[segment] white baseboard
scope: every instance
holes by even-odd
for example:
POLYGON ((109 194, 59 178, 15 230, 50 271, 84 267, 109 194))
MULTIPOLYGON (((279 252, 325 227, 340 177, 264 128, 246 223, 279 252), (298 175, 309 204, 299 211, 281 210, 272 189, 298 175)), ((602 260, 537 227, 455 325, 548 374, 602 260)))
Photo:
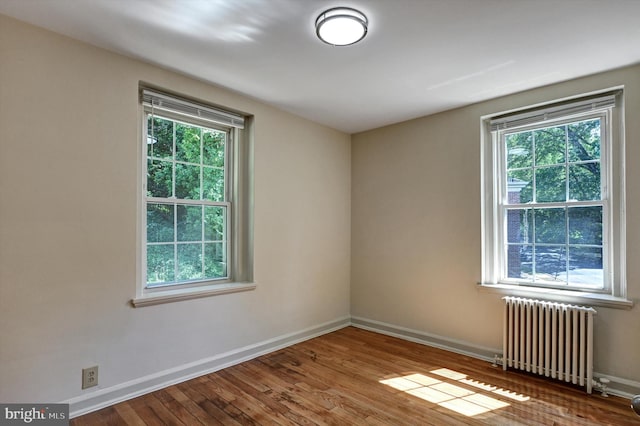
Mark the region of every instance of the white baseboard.
POLYGON ((241 348, 160 372, 74 398, 61 402, 70 404, 70 417, 73 418, 139 396, 238 364, 297 343, 335 331, 350 325, 350 317, 346 317, 292 333, 280 336, 241 348))
POLYGON ((495 355, 500 355, 502 351, 497 349, 474 345, 461 341, 416 330, 402 327, 386 323, 359 317, 351 317, 351 325, 356 327, 399 338, 405 340, 437 348, 483 360, 492 362, 495 355))
MULTIPOLYGON (((369 319, 357 317, 351 317, 351 325, 356 327, 426 345, 490 362, 494 361, 494 355, 502 356, 502 349, 494 349, 470 344, 465 342, 423 332, 369 319)), ((607 393, 625 398, 631 398, 635 395, 640 394, 640 382, 630 380, 600 373, 594 372, 595 379, 605 378, 609 380, 607 393)), ((598 389, 594 388, 593 392, 598 393, 598 389)))

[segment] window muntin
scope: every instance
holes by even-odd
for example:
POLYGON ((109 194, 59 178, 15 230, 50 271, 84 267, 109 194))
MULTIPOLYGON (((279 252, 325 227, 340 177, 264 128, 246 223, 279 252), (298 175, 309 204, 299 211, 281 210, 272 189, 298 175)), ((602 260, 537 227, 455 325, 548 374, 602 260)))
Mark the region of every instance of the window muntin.
POLYGON ((499 174, 500 198, 498 211, 501 247, 499 263, 501 267, 501 282, 525 285, 543 286, 593 291, 606 291, 610 285, 604 272, 609 262, 606 236, 609 231, 606 216, 608 207, 606 174, 603 170, 603 152, 607 152, 609 112, 605 110, 599 113, 582 115, 561 121, 538 123, 496 132, 496 140, 499 146, 500 160, 499 174))
POLYGON ((230 157, 233 129, 220 126, 210 126, 172 118, 156 113, 152 107, 145 107, 146 144, 145 221, 144 267, 146 288, 180 285, 188 285, 215 280, 229 280, 229 260, 230 252, 229 235, 231 211, 230 194, 230 157))

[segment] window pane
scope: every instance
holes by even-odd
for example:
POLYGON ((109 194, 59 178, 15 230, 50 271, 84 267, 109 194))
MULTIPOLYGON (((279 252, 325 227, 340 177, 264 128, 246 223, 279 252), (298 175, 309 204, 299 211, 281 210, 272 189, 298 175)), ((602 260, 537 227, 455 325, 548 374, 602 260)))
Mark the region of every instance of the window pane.
POLYGON ((558 127, 555 127, 537 130, 533 132, 534 136, 535 150, 535 165, 537 166, 561 164, 565 162, 565 155, 566 137, 565 130, 566 126, 562 126, 558 127))
POLYGON ((531 237, 533 234, 533 230, 532 209, 510 209, 506 211, 507 227, 507 242, 512 243, 526 243, 531 242, 531 237))
POLYGON ((226 224, 226 208, 222 207, 205 207, 205 236, 204 234, 205 241, 222 241, 226 240, 225 236, 226 224))
POLYGON ((569 246, 569 280, 571 285, 586 286, 592 286, 603 287, 603 257, 602 248, 580 247, 569 246))
POLYGON ((225 155, 225 145, 226 133, 210 130, 203 131, 203 164, 218 167, 224 167, 225 155))
POLYGON ((568 209, 569 235, 569 244, 595 245, 602 245, 602 206, 592 206, 590 207, 576 207, 568 209))
POLYGON ((568 133, 568 142, 569 162, 589 161, 600 159, 601 145, 601 132, 600 119, 595 119, 572 124, 567 125, 568 133))
POLYGON ((531 279, 532 275, 532 246, 526 245, 508 245, 507 250, 507 278, 527 279, 531 279))
POLYGON ((202 240, 202 206, 193 206, 177 205, 177 241, 191 241, 193 242, 202 240))
POLYGON ((180 199, 185 199, 200 200, 200 167, 198 166, 181 164, 176 164, 176 181, 175 196, 180 199))
POLYGON ((149 203, 147 206, 147 242, 174 242, 174 205, 149 203))
POLYGON ((601 200, 601 176, 599 163, 584 163, 584 164, 569 165, 569 200, 584 201, 601 200))
POLYGON ((225 200, 225 189, 224 170, 222 169, 207 167, 203 167, 203 199, 207 200, 220 202, 225 200))
POLYGON ((545 246, 537 245, 535 249, 535 281, 540 281, 566 283, 567 282, 566 251, 564 247, 545 246))
POLYGON ((507 153, 507 168, 509 169, 531 167, 533 164, 533 141, 532 132, 524 132, 508 135, 505 138, 507 153))
POLYGON ((163 119, 156 117, 152 120, 150 115, 148 116, 147 123, 147 151, 149 156, 152 157, 162 159, 171 159, 173 155, 173 121, 163 119))
POLYGON ((178 280, 182 281, 185 280, 191 280, 203 278, 202 269, 202 244, 198 243, 199 244, 179 244, 177 247, 178 271, 178 280))
POLYGON ((148 160, 147 165, 147 196, 167 198, 172 196, 173 166, 171 162, 154 160, 148 160))
POLYGON ((227 277, 227 268, 225 248, 225 243, 207 243, 205 246, 205 278, 222 278, 227 277))
POLYGON ((161 283, 174 281, 174 244, 163 244, 159 245, 147 245, 147 283, 161 283))
POLYGON ((566 225, 565 208, 552 208, 550 209, 534 209, 535 229, 535 243, 558 244, 566 244, 566 225))
POLYGON ((521 204, 528 203, 533 201, 533 180, 532 169, 524 169, 520 170, 509 171, 507 179, 507 195, 509 204, 521 204))
POLYGON ((176 123, 176 160, 181 161, 198 164, 200 164, 201 152, 201 128, 199 127, 186 125, 187 124, 176 123))
POLYGON ((536 179, 536 200, 538 203, 549 202, 562 202, 566 201, 566 166, 554 166, 552 167, 545 167, 536 169, 535 175, 536 179))

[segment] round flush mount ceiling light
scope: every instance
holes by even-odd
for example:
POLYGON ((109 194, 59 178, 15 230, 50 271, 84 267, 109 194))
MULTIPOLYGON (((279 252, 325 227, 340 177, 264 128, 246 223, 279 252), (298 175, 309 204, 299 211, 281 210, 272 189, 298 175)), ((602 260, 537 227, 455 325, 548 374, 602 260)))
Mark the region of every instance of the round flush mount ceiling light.
POLYGON ((316 32, 317 36, 324 42, 331 45, 340 46, 350 45, 358 42, 364 38, 367 33, 368 25, 368 21, 365 15, 359 11, 355 9, 344 7, 337 7, 325 11, 319 15, 315 22, 316 32))

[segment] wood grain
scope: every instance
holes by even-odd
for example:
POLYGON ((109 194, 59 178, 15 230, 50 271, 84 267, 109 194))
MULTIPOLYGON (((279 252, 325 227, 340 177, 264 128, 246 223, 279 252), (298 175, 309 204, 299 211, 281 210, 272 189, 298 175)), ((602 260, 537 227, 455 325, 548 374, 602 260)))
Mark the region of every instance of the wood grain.
POLYGON ((71 425, 410 425, 570 425, 588 426, 615 425, 640 425, 640 418, 633 414, 626 399, 611 396, 605 399, 598 392, 588 396, 583 389, 535 376, 493 367, 484 361, 352 327, 347 328, 285 348, 244 363, 124 402, 71 420, 71 425))

